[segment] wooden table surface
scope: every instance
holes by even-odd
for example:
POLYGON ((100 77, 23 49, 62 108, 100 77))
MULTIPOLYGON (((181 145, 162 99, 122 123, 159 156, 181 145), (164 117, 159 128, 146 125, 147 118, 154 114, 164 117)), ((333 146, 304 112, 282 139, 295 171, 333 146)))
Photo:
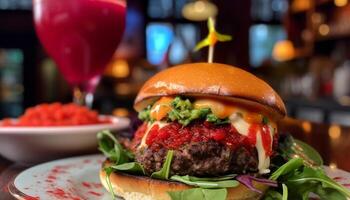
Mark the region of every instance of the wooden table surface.
MULTIPOLYGON (((304 141, 314 147, 322 156, 324 160, 326 165, 331 165, 350 172, 350 127, 343 127, 335 125, 317 124, 304 121, 300 121, 292 119, 287 118, 279 124, 279 128, 280 132, 287 132, 291 133, 294 137, 304 141)), ((17 174, 28 167, 19 165, 6 160, 0 156, 0 200, 10 200, 14 199, 8 194, 7 186, 13 179, 17 174)))

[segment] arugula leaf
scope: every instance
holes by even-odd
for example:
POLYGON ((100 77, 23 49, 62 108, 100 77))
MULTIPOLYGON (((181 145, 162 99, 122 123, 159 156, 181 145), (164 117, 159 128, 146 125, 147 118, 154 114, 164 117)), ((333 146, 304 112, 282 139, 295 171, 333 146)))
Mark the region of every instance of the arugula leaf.
POLYGON ((314 148, 307 144, 299 140, 295 139, 290 135, 283 135, 283 141, 279 142, 279 153, 286 161, 295 157, 299 157, 303 159, 305 164, 309 166, 311 166, 318 167, 323 165, 323 161, 321 156, 320 155, 314 148))
POLYGON ((106 182, 108 186, 110 194, 112 195, 112 199, 115 199, 115 196, 113 188, 110 180, 110 176, 113 172, 113 169, 109 167, 105 167, 107 168, 104 168, 104 170, 106 174, 106 182))
POLYGON ((343 195, 335 190, 326 188, 322 188, 322 186, 320 185, 318 186, 317 186, 313 192, 319 196, 321 200, 346 200, 347 198, 343 195))
POLYGON ((292 176, 287 179, 286 183, 293 183, 297 184, 299 183, 301 184, 307 182, 317 182, 322 185, 323 188, 329 188, 334 189, 340 192, 344 195, 350 197, 350 191, 327 176, 323 170, 321 169, 317 169, 305 166, 304 167, 299 173, 296 173, 292 176))
POLYGON ((108 131, 102 131, 97 134, 97 135, 99 147, 99 150, 107 157, 112 160, 117 160, 117 156, 114 148, 114 144, 116 141, 115 137, 107 132, 108 131))
POLYGON ((263 200, 282 200, 283 197, 282 194, 281 194, 277 191, 270 189, 265 193, 265 194, 263 198, 263 200))
POLYGON ((126 163, 118 165, 115 165, 109 166, 113 169, 118 171, 122 171, 130 173, 139 174, 145 175, 145 173, 144 169, 142 165, 136 162, 128 162, 130 163, 126 163))
POLYGON ((213 181, 195 180, 191 179, 191 177, 187 175, 185 176, 181 176, 175 175, 170 178, 170 179, 176 181, 184 183, 188 185, 204 188, 224 188, 237 187, 239 184, 239 182, 235 180, 229 180, 213 181))
POLYGON ((282 200, 288 200, 288 186, 287 188, 286 184, 282 184, 283 193, 282 200))
POLYGON ((312 166, 322 166, 323 164, 323 160, 319 153, 312 147, 309 145, 299 140, 295 139, 294 140, 295 144, 294 147, 292 147, 295 153, 301 157, 306 161, 312 166))
POLYGON ((272 174, 269 179, 273 180, 277 180, 280 176, 287 174, 300 167, 303 166, 303 160, 300 158, 293 158, 283 165, 272 174))
POLYGON ((107 157, 116 164, 122 164, 134 160, 134 156, 132 153, 125 149, 123 147, 114 136, 110 131, 105 130, 100 132, 97 135, 99 147, 99 150, 107 157))
POLYGON ((169 150, 167 153, 165 161, 163 164, 162 169, 161 167, 160 171, 154 172, 151 174, 151 178, 164 179, 169 179, 170 169, 171 164, 173 157, 174 152, 173 150, 169 150))
POLYGON ((218 200, 226 200, 227 192, 227 190, 225 189, 208 189, 198 188, 195 188, 186 190, 178 191, 174 191, 168 192, 168 193, 172 200, 218 200))
MULTIPOLYGON (((115 195, 113 189, 110 179, 110 175, 115 171, 113 170, 127 171, 137 173, 135 172, 140 171, 140 165, 139 167, 136 163, 134 164, 127 163, 134 160, 134 156, 132 153, 125 149, 123 147, 114 136, 110 131, 105 130, 98 133, 97 136, 98 141, 99 149, 108 159, 112 161, 112 166, 107 167, 103 168, 106 173, 106 183, 112 196, 112 199, 115 199, 115 195)), ((144 168, 141 168, 142 172, 144 168)))
POLYGON ((322 163, 320 158, 317 158, 318 154, 314 149, 306 144, 292 138, 286 138, 285 142, 280 144, 280 151, 285 159, 296 157, 279 167, 270 177, 271 180, 276 180, 283 186, 279 188, 271 188, 266 194, 264 198, 265 200, 278 199, 282 196, 282 200, 286 199, 288 194, 288 199, 305 200, 309 199, 309 195, 312 193, 318 195, 321 200, 344 200, 348 197, 350 197, 350 191, 327 176, 322 168, 317 165, 322 163), (291 149, 291 145, 295 147, 291 149))
POLYGON ((199 177, 189 176, 187 175, 191 181, 216 181, 229 180, 234 178, 238 175, 234 174, 228 174, 228 175, 216 177, 199 177))

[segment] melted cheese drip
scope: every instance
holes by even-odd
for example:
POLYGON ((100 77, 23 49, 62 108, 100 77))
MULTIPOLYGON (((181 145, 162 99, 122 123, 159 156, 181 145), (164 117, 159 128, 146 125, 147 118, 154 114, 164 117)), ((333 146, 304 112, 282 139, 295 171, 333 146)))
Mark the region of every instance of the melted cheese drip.
MULTIPOLYGON (((270 165, 270 160, 269 156, 266 156, 266 152, 263 146, 261 135, 261 131, 258 131, 256 137, 256 142, 255 146, 257 150, 258 154, 258 162, 259 160, 258 169, 260 174, 270 173, 269 167, 270 165)), ((245 121, 241 114, 237 113, 233 113, 229 118, 231 122, 232 126, 234 126, 238 133, 245 136, 248 136, 249 132, 249 127, 250 129, 251 124, 245 121)), ((269 122, 268 126, 270 130, 271 143, 270 145, 272 148, 272 144, 274 132, 273 124, 272 126, 269 122)))
POLYGON ((245 121, 241 116, 241 115, 237 113, 233 113, 230 117, 229 119, 230 119, 232 126, 236 127, 235 128, 241 135, 248 136, 248 135, 250 124, 245 121))
POLYGON ((256 146, 255 144, 258 154, 258 161, 259 159, 258 169, 260 174, 265 174, 270 172, 270 170, 268 169, 270 165, 270 158, 267 156, 266 155, 265 149, 264 149, 262 141, 261 131, 258 131, 256 138, 256 146))
POLYGON ((158 121, 154 122, 153 124, 149 123, 148 123, 146 132, 145 133, 143 137, 139 146, 138 147, 139 149, 143 147, 147 147, 146 140, 147 137, 151 129, 152 129, 154 125, 158 125, 159 126, 159 130, 160 129, 164 127, 169 124, 169 123, 158 121))

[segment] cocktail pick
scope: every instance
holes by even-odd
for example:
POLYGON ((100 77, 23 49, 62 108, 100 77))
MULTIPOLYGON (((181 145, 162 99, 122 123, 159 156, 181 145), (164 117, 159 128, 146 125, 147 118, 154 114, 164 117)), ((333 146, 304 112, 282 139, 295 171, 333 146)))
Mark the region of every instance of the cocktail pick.
POLYGON ((208 26, 209 32, 207 37, 203 40, 198 43, 194 49, 194 51, 197 51, 201 49, 206 46, 209 46, 208 61, 208 63, 212 63, 213 62, 214 50, 215 45, 218 41, 223 42, 232 40, 232 38, 230 35, 226 35, 218 33, 215 28, 215 20, 211 17, 209 18, 208 19, 208 26))

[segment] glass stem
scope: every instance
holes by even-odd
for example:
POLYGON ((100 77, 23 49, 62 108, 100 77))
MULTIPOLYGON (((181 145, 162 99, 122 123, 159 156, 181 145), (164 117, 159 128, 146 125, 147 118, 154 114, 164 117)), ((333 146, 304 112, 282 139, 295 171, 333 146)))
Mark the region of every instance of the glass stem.
POLYGON ((86 106, 90 108, 92 108, 93 100, 93 94, 90 92, 86 92, 82 91, 79 87, 74 87, 73 92, 73 102, 79 105, 86 106))

